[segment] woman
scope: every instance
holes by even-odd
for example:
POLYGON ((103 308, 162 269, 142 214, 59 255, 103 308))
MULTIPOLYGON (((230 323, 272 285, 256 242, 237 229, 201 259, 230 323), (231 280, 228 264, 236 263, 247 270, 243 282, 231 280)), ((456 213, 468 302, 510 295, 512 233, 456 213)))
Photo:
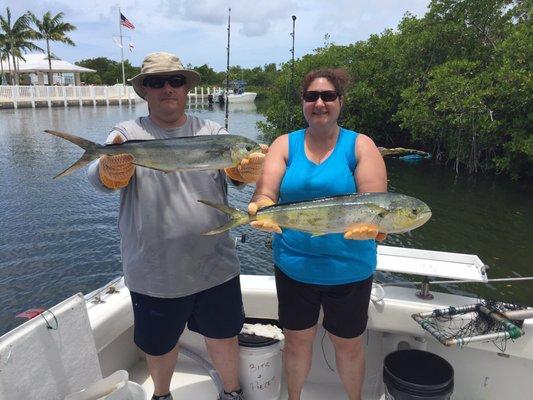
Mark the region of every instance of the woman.
MULTIPOLYGON (((324 325, 335 348, 337 371, 350 400, 360 399, 364 373, 364 355, 361 335, 366 328, 368 307, 373 275, 376 265, 376 240, 383 240, 385 236, 372 225, 353 226, 343 234, 331 234, 315 237, 307 233, 281 228, 271 221, 253 221, 252 227, 274 232, 273 251, 279 307, 279 318, 285 334, 284 367, 290 400, 300 399, 303 385, 311 367, 313 341, 316 334, 320 307, 324 310, 324 325)), ((302 83, 302 109, 309 127, 278 137, 273 143, 266 157, 262 175, 258 182, 248 210, 253 216, 260 208, 276 203, 283 203, 358 192, 387 192, 387 179, 385 165, 377 147, 369 137, 339 127, 338 118, 343 104, 347 75, 344 70, 322 69, 308 73, 302 83)))

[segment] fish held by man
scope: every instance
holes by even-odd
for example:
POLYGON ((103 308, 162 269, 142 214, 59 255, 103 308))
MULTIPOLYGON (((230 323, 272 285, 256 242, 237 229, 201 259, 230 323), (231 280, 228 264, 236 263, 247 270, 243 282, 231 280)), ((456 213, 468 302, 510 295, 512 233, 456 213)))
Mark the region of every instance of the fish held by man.
POLYGON ((67 175, 104 155, 115 155, 128 153, 134 156, 133 164, 144 167, 165 172, 178 172, 196 170, 211 170, 222 169, 235 166, 243 159, 252 153, 261 151, 260 145, 254 141, 243 136, 226 134, 218 135, 204 135, 164 139, 144 140, 132 140, 117 144, 101 145, 80 137, 67 133, 50 130, 45 130, 45 132, 69 141, 81 147, 85 152, 80 159, 64 171, 53 178, 59 178, 67 175))
POLYGON ((406 195, 394 193, 357 193, 305 201, 273 205, 259 210, 254 216, 223 204, 215 204, 206 200, 197 200, 227 214, 230 219, 227 223, 204 234, 208 235, 217 234, 238 226, 254 221, 271 221, 283 228, 289 228, 306 232, 318 236, 329 233, 342 233, 361 224, 371 224, 377 226, 379 232, 388 233, 403 233, 420 227, 431 218, 431 210, 425 203, 418 199, 406 195))

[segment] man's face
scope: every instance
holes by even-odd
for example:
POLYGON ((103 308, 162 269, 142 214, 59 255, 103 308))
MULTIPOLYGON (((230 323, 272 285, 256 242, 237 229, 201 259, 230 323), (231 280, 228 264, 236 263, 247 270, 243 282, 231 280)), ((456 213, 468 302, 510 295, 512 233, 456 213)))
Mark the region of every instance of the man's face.
POLYGON ((188 88, 184 75, 178 75, 164 76, 154 75, 146 78, 143 82, 142 89, 150 110, 150 115, 169 123, 177 122, 184 114, 186 99, 188 88))

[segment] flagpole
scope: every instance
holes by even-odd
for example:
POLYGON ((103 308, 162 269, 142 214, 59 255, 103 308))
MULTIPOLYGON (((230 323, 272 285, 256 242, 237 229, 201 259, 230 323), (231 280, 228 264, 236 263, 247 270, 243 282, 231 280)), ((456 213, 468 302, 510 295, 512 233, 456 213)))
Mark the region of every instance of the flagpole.
POLYGON ((125 80, 124 61, 123 53, 122 28, 122 24, 120 6, 119 8, 119 22, 120 38, 121 58, 122 73, 123 83, 123 94, 125 91, 125 80))

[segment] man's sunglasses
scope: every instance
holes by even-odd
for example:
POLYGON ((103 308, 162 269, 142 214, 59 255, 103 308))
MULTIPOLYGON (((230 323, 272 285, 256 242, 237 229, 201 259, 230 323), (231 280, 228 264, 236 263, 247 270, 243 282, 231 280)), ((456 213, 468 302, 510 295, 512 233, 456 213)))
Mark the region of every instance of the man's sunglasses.
POLYGON ((186 81, 185 77, 181 75, 175 76, 153 76, 145 78, 143 82, 143 86, 149 87, 153 89, 159 89, 164 87, 167 81, 172 88, 178 88, 185 85, 186 81))
POLYGON ((325 102, 330 102, 334 101, 339 97, 338 93, 334 90, 329 90, 327 91, 307 91, 302 94, 302 97, 305 102, 315 102, 320 98, 325 102))

